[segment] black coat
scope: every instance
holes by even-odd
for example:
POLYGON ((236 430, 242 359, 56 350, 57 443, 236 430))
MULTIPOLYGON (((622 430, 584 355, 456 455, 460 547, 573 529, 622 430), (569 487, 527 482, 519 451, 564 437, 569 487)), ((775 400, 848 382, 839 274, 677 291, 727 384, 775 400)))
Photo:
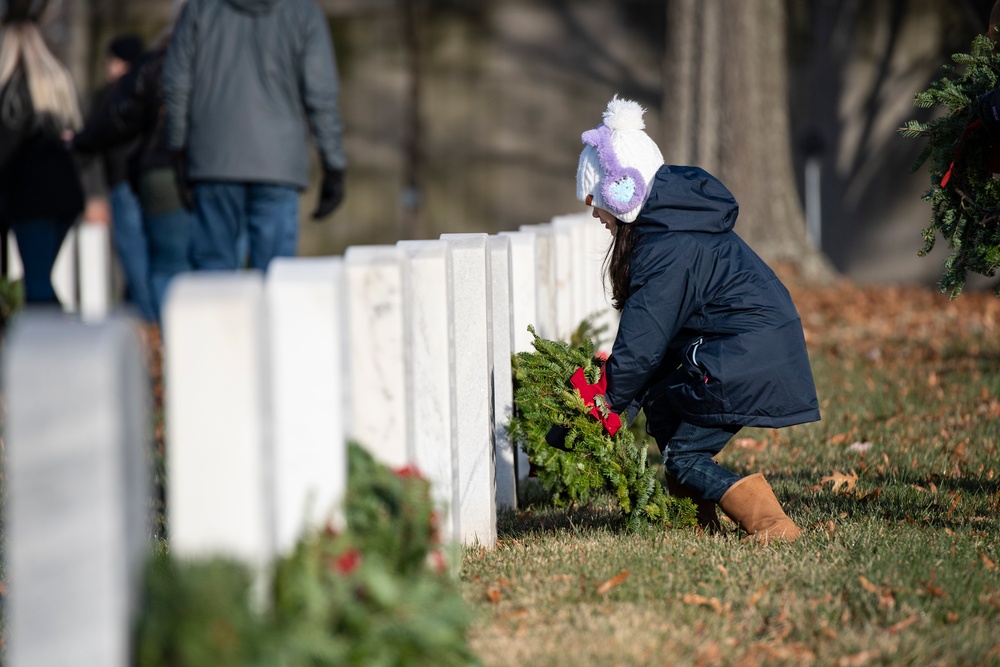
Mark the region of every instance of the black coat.
POLYGON ((21 73, 17 73, 0 92, 0 105, 5 110, 0 116, 0 226, 13 221, 25 221, 37 219, 51 219, 71 224, 84 209, 84 192, 76 163, 59 136, 36 118, 26 80, 21 73))
POLYGON ((74 137, 73 148, 82 153, 102 153, 124 147, 130 148, 127 160, 127 176, 137 190, 139 177, 144 172, 156 169, 172 168, 171 156, 166 146, 165 123, 161 76, 166 49, 160 48, 145 53, 130 70, 112 88, 103 107, 88 120, 86 126, 74 137))
MULTIPOLYGON (((100 161, 103 167, 105 182, 109 189, 129 180, 128 161, 130 156, 136 148, 137 142, 131 141, 121 145, 117 143, 112 147, 105 150, 100 150, 100 161)), ((94 125, 100 122, 108 113, 111 105, 115 100, 119 81, 105 85, 93 94, 90 114, 86 120, 82 133, 88 132, 94 125)))
POLYGON ((619 329, 607 367, 608 381, 607 400, 618 413, 656 387, 649 395, 666 396, 667 403, 647 401, 644 409, 667 409, 696 424, 778 427, 819 420, 820 414, 799 316, 784 285, 733 230, 739 205, 725 186, 702 169, 693 167, 663 166, 657 173, 648 199, 634 223, 637 239, 632 258, 630 294, 623 308, 619 329))

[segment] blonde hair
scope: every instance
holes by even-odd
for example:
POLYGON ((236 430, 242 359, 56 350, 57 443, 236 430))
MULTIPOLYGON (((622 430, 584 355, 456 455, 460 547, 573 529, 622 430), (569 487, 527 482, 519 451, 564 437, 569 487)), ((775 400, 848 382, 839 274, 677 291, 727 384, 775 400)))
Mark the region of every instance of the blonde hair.
MULTIPOLYGON (((82 118, 75 86, 69 72, 55 57, 47 47, 36 25, 28 21, 18 21, 0 28, 0 91, 5 89, 17 73, 19 66, 23 68, 37 124, 58 133, 66 129, 77 130, 82 127, 82 118)), ((4 94, 0 104, 4 105, 3 116, 7 115, 7 105, 14 103, 13 96, 4 94)))

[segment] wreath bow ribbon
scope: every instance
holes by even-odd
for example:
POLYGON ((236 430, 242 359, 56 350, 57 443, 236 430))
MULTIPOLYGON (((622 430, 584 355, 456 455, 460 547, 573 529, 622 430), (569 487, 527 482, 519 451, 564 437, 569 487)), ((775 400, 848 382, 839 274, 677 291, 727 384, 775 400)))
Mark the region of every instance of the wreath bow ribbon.
POLYGON ((586 378, 584 369, 580 366, 570 379, 571 385, 578 391, 586 406, 590 408, 590 414, 600 422, 609 435, 614 436, 621 426, 621 420, 619 414, 612 412, 608 406, 604 397, 607 383, 606 376, 602 371, 599 381, 590 385, 586 378))
MULTIPOLYGON (((977 118, 970 123, 965 129, 960 139, 953 158, 946 173, 945 173, 940 182, 941 188, 946 187, 952 177, 956 162, 958 161, 965 143, 974 130, 985 127, 982 119, 977 118)), ((991 173, 1000 173, 1000 147, 993 145, 984 166, 987 171, 991 173)))

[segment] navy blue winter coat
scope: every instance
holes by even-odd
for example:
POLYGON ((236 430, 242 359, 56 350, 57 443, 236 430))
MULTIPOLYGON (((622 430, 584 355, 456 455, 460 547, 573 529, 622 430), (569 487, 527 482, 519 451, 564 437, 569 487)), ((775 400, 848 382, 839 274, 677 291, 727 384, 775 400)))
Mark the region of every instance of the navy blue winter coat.
POLYGON ((820 413, 799 315, 783 283, 733 230, 738 213, 738 202, 721 182, 701 168, 663 165, 655 176, 650 195, 635 222, 637 239, 632 258, 630 294, 623 308, 618 332, 607 367, 608 388, 606 396, 612 409, 619 413, 656 385, 656 395, 666 394, 670 410, 689 422, 707 426, 718 425, 781 427, 818 420, 820 413))

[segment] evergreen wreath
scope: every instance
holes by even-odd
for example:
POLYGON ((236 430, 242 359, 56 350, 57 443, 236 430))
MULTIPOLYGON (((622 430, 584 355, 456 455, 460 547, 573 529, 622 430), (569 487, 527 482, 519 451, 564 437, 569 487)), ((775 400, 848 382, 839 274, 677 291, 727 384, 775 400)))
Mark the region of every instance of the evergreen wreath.
MULTIPOLYGON (((925 257, 933 248, 938 234, 948 241, 951 254, 944 262, 944 272, 939 284, 941 290, 955 299, 964 288, 968 272, 993 277, 1000 263, 1000 184, 985 165, 994 147, 982 127, 969 127, 978 117, 978 99, 996 88, 1000 77, 1000 55, 995 50, 995 43, 983 34, 973 39, 969 53, 957 53, 950 58, 955 65, 945 65, 943 77, 931 83, 927 90, 916 95, 914 105, 921 108, 943 108, 943 114, 927 122, 909 120, 898 130, 906 138, 927 138, 927 143, 910 171, 916 171, 929 160, 931 187, 921 198, 932 203, 932 223, 923 232, 924 246, 918 253, 925 257)), ((1000 297, 1000 284, 994 293, 1000 297)))
POLYGON ((550 494, 555 505, 588 504, 598 492, 610 491, 625 514, 627 529, 634 530, 644 523, 649 522, 678 527, 695 525, 695 509, 690 500, 668 496, 655 475, 655 467, 648 465, 646 448, 637 446, 633 430, 624 426, 612 437, 592 415, 580 395, 570 384, 570 377, 581 366, 589 383, 597 382, 601 372, 601 359, 595 356, 592 342, 585 338, 580 345, 542 339, 530 325, 535 352, 521 352, 512 357, 515 411, 507 429, 512 441, 520 445, 535 468, 540 483, 550 494), (565 450, 554 448, 546 442, 545 436, 554 424, 567 428, 565 450))
POLYGON ((347 530, 339 532, 330 528, 305 532, 294 551, 276 562, 264 612, 255 610, 250 602, 254 579, 248 566, 230 559, 180 560, 162 551, 152 559, 145 578, 144 609, 136 631, 136 654, 133 663, 138 667, 328 667, 358 665, 462 667, 481 664, 468 647, 466 633, 472 620, 438 542, 436 510, 431 498, 429 482, 411 468, 392 470, 374 460, 368 452, 352 442, 348 448, 347 530))

